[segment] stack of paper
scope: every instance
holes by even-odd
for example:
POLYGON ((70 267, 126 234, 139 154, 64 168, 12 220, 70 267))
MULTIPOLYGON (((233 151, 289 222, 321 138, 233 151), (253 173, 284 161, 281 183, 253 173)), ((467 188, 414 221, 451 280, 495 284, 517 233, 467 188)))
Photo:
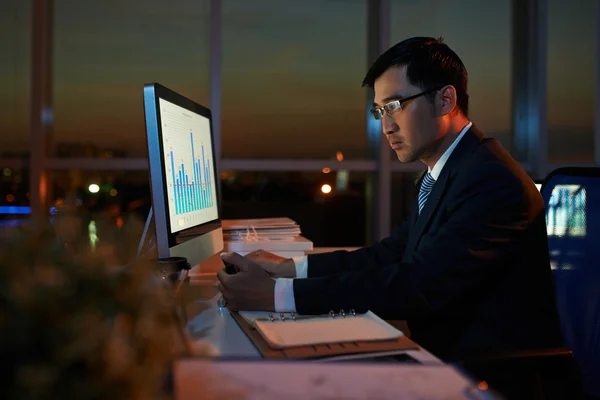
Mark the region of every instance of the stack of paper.
POLYGON ((299 236, 301 232, 298 224, 294 221, 288 218, 265 218, 261 219, 250 219, 228 220, 222 220, 222 227, 225 240, 243 240, 250 241, 254 238, 258 239, 275 240, 291 240, 295 237, 299 236))
POLYGON ((301 236, 300 226, 294 221, 288 218, 264 218, 261 219, 222 220, 222 224, 225 247, 225 251, 235 252, 244 255, 256 250, 265 250, 279 255, 283 257, 292 257, 305 254, 305 251, 309 251, 313 249, 312 242, 301 236))

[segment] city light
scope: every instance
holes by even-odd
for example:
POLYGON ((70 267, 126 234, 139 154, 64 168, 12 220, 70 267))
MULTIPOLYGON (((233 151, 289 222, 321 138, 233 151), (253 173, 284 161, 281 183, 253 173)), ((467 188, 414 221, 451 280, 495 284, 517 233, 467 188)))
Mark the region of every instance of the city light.
POLYGON ((322 172, 325 174, 327 174, 331 172, 331 169, 326 167, 322 169, 322 172))
POLYGON ((116 189, 111 189, 109 193, 111 195, 109 196, 115 197, 118 193, 116 189))
POLYGON ((0 206, 0 214, 30 214, 31 212, 31 208, 27 206, 0 206))
POLYGON ((92 193, 98 193, 100 189, 99 185, 95 184, 90 184, 88 188, 89 192, 92 193))
POLYGON ((337 151, 339 152, 336 152, 336 158, 338 162, 342 162, 344 160, 344 156, 342 152, 341 151, 337 151))
POLYGON ((348 170, 340 170, 337 172, 336 181, 336 189, 338 192, 342 192, 346 190, 348 188, 349 174, 348 170))
POLYGON ((91 220, 88 226, 88 234, 92 251, 95 251, 97 242, 98 242, 97 229, 96 222, 91 220))
POLYGON ((321 188, 322 193, 327 194, 328 194, 332 191, 332 187, 328 184, 323 184, 321 188))

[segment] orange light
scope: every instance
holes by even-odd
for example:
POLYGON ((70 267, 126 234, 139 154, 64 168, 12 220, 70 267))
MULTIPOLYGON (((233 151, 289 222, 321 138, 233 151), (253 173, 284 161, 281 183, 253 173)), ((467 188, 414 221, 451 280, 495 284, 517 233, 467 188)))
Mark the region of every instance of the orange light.
POLYGON ((9 194, 5 196, 7 197, 6 198, 7 202, 12 203, 15 199, 14 195, 10 194, 9 194))
POLYGON ((109 193, 111 195, 109 196, 115 197, 118 193, 116 189, 111 189, 109 193))
POLYGON ((122 227, 124 223, 124 221, 122 217, 120 216, 119 215, 116 219, 116 224, 118 228, 122 228, 122 227))
POLYGON ((339 150, 336 154, 336 158, 338 162, 339 162, 343 161, 344 157, 342 152, 340 151, 339 150))
POLYGON ((321 188, 322 193, 327 194, 329 194, 332 190, 331 186, 328 184, 323 184, 321 188))
POLYGON ((478 388, 483 391, 487 390, 489 386, 488 385, 486 381, 482 381, 478 384, 478 388))
POLYGON ((322 169, 322 172, 326 174, 330 173, 331 171, 331 169, 326 167, 322 169))

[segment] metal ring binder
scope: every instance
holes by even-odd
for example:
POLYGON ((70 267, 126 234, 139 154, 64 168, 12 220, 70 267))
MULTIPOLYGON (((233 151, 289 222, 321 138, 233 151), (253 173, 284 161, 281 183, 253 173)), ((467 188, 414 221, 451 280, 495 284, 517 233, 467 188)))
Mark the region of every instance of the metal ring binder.
POLYGON ((280 312, 278 318, 273 315, 274 314, 269 312, 268 319, 264 318, 259 318, 255 321, 268 321, 272 322, 279 321, 284 322, 288 319, 290 319, 294 322, 300 320, 312 319, 321 317, 322 318, 326 317, 335 318, 339 315, 344 318, 348 316, 352 316, 354 317, 357 315, 353 308, 347 313, 342 308, 339 313, 336 314, 333 310, 330 310, 329 314, 316 316, 315 315, 305 316, 298 316, 296 312, 290 312, 288 313, 284 312, 280 312))
MULTIPOLYGON (((265 317, 251 321, 241 315, 237 312, 231 312, 232 316, 252 342, 257 347, 263 358, 268 359, 319 359, 330 357, 393 351, 420 350, 419 346, 404 335, 392 340, 376 341, 362 340, 358 340, 351 342, 333 342, 315 345, 311 344, 303 345, 296 347, 272 347, 259 330, 253 323, 257 321, 279 324, 281 322, 278 317, 272 322, 267 318, 268 312, 264 314, 265 317)), ((297 315, 297 313, 285 312, 287 319, 298 320, 311 319, 329 319, 328 313, 320 315, 297 315)), ((347 319, 353 315, 352 309, 346 315, 347 319)), ((363 314, 353 313, 358 317, 365 315, 363 314)), ((284 324, 295 324, 291 320, 284 324)), ((343 322, 340 318, 339 322, 343 322)))

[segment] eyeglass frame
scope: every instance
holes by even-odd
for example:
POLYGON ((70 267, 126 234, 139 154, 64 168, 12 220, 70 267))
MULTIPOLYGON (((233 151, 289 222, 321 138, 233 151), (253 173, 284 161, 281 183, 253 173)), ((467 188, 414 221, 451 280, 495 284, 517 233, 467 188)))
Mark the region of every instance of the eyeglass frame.
POLYGON ((399 110, 402 111, 402 104, 414 99, 427 94, 432 93, 439 90, 443 88, 443 86, 421 92, 414 95, 409 96, 405 98, 393 100, 387 103, 381 107, 375 107, 369 110, 371 114, 375 120, 381 120, 384 115, 384 111, 389 117, 395 112, 399 110), (397 107, 388 112, 387 108, 393 104, 397 107))

